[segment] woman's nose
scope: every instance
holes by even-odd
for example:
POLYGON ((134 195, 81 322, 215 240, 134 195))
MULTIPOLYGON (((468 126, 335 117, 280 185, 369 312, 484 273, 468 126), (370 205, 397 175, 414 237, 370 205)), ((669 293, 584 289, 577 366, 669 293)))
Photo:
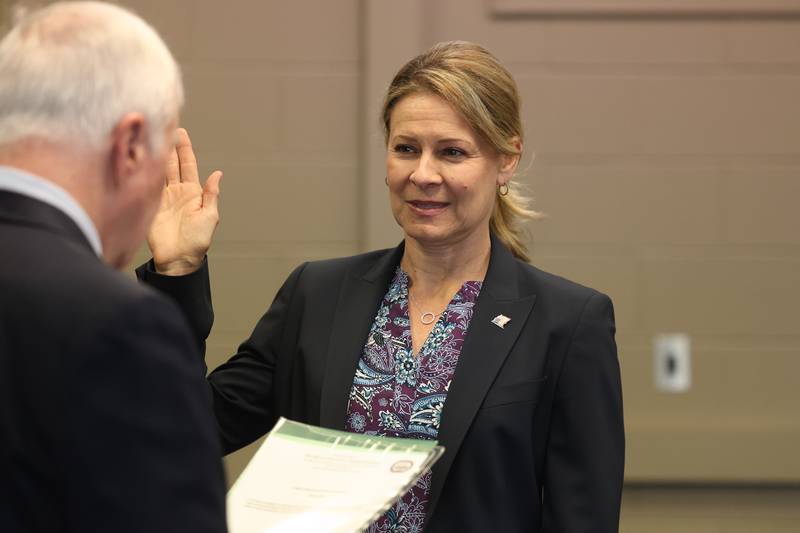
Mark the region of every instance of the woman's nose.
POLYGON ((433 184, 437 184, 441 182, 441 176, 435 162, 431 156, 423 154, 419 159, 417 165, 413 170, 409 178, 413 183, 420 187, 424 187, 433 184))

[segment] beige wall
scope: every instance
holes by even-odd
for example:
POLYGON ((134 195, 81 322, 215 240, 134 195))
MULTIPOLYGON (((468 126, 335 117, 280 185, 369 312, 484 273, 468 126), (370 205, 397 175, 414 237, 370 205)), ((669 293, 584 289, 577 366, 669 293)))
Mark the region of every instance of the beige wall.
MULTIPOLYGON (((387 211, 377 113, 383 88, 402 62, 437 41, 456 38, 483 42, 507 64, 519 82, 524 101, 528 153, 538 156, 519 180, 529 184, 548 219, 532 228, 534 264, 610 293, 616 305, 628 436, 627 480, 622 531, 639 533, 690 532, 800 531, 800 312, 800 210, 795 205, 800 193, 800 19, 785 17, 538 17, 517 14, 497 16, 489 0, 408 0, 402 4, 367 0, 229 0, 127 0, 129 4, 160 28, 184 68, 188 101, 184 121, 193 137, 203 170, 224 169, 222 220, 210 258, 217 322, 208 346, 210 367, 222 362, 248 333, 291 268, 302 261, 394 244, 399 235, 387 211), (653 388, 651 342, 656 332, 687 331, 693 340, 694 388, 685 395, 662 395, 653 388)), ((248 450, 227 459, 232 478, 248 456, 248 450)))
POLYGON ((0 29, 5 31, 11 18, 10 8, 12 3, 8 0, 0 0, 0 29))
POLYGON ((589 12, 577 18, 492 13, 492 0, 440 0, 419 3, 417 46, 420 50, 440 40, 465 39, 484 43, 507 64, 521 85, 528 146, 537 157, 521 181, 529 184, 548 219, 532 228, 533 263, 609 293, 615 301, 623 376, 628 447, 623 532, 800 531, 800 360, 800 212, 793 203, 800 192, 800 75, 800 22, 797 18, 630 17, 605 17, 589 12), (685 395, 657 393, 653 384, 652 342, 654 334, 679 331, 692 335, 694 387, 685 395))
MULTIPOLYGON (((207 345, 207 364, 212 369, 224 361, 249 334, 289 272, 302 261, 353 254, 360 249, 359 91, 361 78, 360 11, 357 0, 318 1, 300 0, 232 0, 223 4, 209 0, 129 0, 122 1, 156 26, 178 58, 184 73, 187 103, 181 123, 189 130, 204 176, 216 169, 223 169, 220 224, 209 256, 216 321, 207 345)), ((234 480, 255 449, 253 445, 226 458, 229 481, 234 480)), ((142 262, 149 256, 145 248, 138 256, 142 262)))

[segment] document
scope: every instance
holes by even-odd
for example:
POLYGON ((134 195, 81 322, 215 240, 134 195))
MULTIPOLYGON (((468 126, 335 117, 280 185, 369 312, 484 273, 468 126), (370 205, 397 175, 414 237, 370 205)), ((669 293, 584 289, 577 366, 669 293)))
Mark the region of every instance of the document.
POLYGON ((230 533, 324 532, 349 533, 361 531, 384 512, 411 487, 416 480, 428 470, 445 450, 434 441, 378 437, 325 429, 281 418, 227 494, 228 527, 230 533))

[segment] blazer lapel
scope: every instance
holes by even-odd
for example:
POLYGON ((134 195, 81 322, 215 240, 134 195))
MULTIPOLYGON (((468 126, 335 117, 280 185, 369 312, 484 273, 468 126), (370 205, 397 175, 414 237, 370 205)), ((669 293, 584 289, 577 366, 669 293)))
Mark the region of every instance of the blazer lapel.
POLYGON ((328 350, 325 375, 321 392, 320 425, 327 428, 343 430, 345 426, 349 395, 359 359, 379 305, 388 288, 404 249, 402 242, 397 248, 388 251, 370 268, 365 272, 352 271, 345 276, 338 297, 328 350))
POLYGON ((497 374, 511 350, 534 305, 535 294, 520 294, 516 261, 512 254, 493 236, 490 263, 461 352, 445 405, 438 437, 439 443, 445 447, 446 452, 432 468, 432 482, 428 512, 429 518, 437 503, 449 471, 467 432, 497 374), (502 328, 494 324, 492 320, 501 315, 511 319, 502 328))

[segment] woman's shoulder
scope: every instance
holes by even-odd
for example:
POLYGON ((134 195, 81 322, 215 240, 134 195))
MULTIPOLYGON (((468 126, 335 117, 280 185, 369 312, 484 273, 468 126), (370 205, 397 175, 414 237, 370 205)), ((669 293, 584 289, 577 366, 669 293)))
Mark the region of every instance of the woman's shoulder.
POLYGON ((354 255, 323 259, 308 262, 308 266, 316 270, 325 271, 329 270, 334 271, 344 271, 352 269, 362 265, 367 268, 373 265, 378 261, 395 251, 394 247, 384 249, 374 250, 354 255))
POLYGON ((511 250, 493 236, 490 262, 484 287, 500 299, 511 299, 535 296, 538 305, 544 301, 550 301, 560 307, 582 307, 589 300, 599 295, 604 299, 608 298, 595 289, 540 268, 513 255, 511 250))
POLYGON ((517 261, 520 274, 521 282, 531 293, 536 295, 537 299, 549 300, 556 304, 581 308, 591 299, 606 301, 610 301, 609 297, 601 291, 557 274, 546 271, 528 263, 517 261))
POLYGON ((388 271, 393 271, 399 262, 398 249, 389 249, 375 250, 355 255, 310 261, 299 265, 291 277, 296 276, 300 284, 313 286, 337 284, 347 276, 354 276, 358 278, 370 278, 388 271))
POLYGON ((352 272, 356 275, 367 272, 379 262, 384 259, 395 250, 389 249, 376 250, 354 255, 310 261, 305 264, 305 272, 315 275, 341 275, 352 272))
POLYGON ((560 331, 566 335, 575 331, 576 325, 586 320, 613 324, 614 306, 608 295, 596 289, 539 268, 531 264, 517 261, 520 295, 526 295, 534 299, 534 316, 553 331, 560 331))

